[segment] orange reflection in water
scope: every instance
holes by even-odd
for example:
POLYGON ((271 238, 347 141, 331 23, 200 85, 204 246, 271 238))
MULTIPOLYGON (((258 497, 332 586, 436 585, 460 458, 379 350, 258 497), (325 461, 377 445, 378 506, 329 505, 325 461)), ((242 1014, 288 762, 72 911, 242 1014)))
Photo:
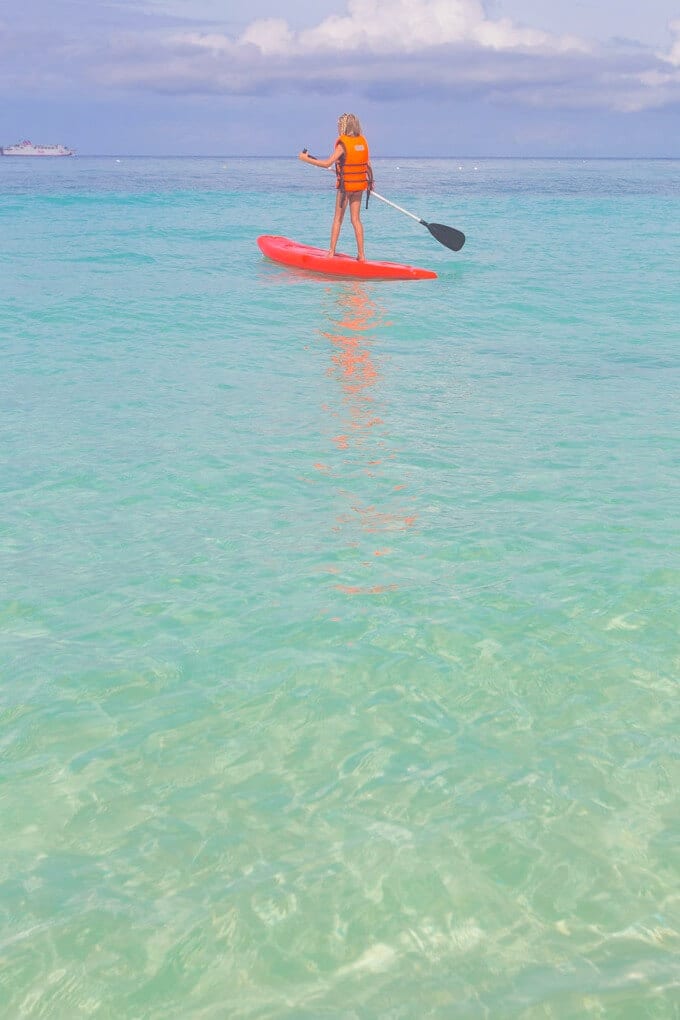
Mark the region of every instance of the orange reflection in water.
POLYGON ((332 330, 321 333, 333 346, 330 373, 338 376, 341 385, 343 408, 340 416, 346 428, 332 437, 337 448, 344 451, 361 444, 366 431, 383 424, 383 420, 374 410, 375 396, 374 391, 379 375, 371 350, 373 339, 371 331, 381 324, 379 311, 362 284, 354 282, 343 287, 338 294, 332 330))
MULTIPOLYGON (((346 538, 345 547, 357 551, 358 559, 352 566, 364 572, 388 561, 395 551, 393 546, 372 544, 373 536, 396 535, 416 527, 416 513, 394 504, 396 492, 407 489, 407 485, 393 476, 397 456, 390 448, 388 395, 385 390, 381 359, 374 351, 378 329, 387 325, 383 311, 362 282, 348 281, 328 291, 333 303, 329 312, 327 329, 321 331, 321 336, 331 344, 329 375, 338 380, 340 399, 334 406, 323 406, 330 419, 329 435, 336 454, 333 464, 325 460, 314 463, 314 469, 343 482, 338 492, 348 508, 337 514, 333 532, 346 538)), ((357 585, 353 579, 334 586, 346 595, 373 595, 396 590, 397 586, 392 580, 357 585)), ((329 573, 338 574, 341 569, 335 564, 326 568, 329 573)))

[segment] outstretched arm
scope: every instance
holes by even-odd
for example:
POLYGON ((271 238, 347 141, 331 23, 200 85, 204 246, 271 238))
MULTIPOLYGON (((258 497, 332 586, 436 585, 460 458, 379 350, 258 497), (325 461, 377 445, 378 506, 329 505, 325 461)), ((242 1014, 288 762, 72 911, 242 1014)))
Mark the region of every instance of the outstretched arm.
POLYGON ((344 149, 339 143, 332 154, 326 159, 319 159, 310 155, 306 150, 302 150, 299 154, 298 158, 303 161, 322 168, 326 169, 332 166, 343 155, 344 149))

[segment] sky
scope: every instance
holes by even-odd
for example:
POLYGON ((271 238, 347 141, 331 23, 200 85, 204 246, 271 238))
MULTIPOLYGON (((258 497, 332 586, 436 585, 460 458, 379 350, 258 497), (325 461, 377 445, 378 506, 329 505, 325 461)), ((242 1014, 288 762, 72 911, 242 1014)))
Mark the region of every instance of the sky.
POLYGON ((64 143, 84 154, 293 156, 304 146, 322 156, 332 152, 339 113, 356 112, 369 139, 373 156, 479 156, 680 157, 680 0, 383 0, 0 0, 0 146, 26 138, 38 143, 64 143))

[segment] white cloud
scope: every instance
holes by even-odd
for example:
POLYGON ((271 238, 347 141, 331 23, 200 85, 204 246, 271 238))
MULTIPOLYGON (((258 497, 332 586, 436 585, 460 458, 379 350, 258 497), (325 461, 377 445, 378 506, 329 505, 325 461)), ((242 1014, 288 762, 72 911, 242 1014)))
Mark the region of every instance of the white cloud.
MULTIPOLYGON (((8 94, 22 88, 34 94, 53 88, 56 80, 77 91, 121 89, 181 95, 279 95, 283 93, 328 94, 346 92, 384 100, 418 96, 439 99, 469 96, 542 108, 598 108, 628 111, 680 103, 680 20, 671 24, 671 47, 661 54, 646 47, 611 43, 606 48, 572 36, 558 35, 518 25, 507 18, 490 18, 481 0, 350 0, 344 14, 322 18, 316 25, 296 32, 284 18, 255 19, 237 38, 224 30, 224 24, 158 20, 150 15, 130 14, 134 20, 78 22, 64 20, 55 31, 38 35, 33 27, 6 27, 4 48, 0 37, 0 83, 8 94)), ((115 7, 104 8, 112 19, 115 7)), ((44 22, 33 16, 32 25, 44 22)))
POLYGON ((282 19, 271 19, 256 20, 243 34, 238 41, 242 44, 251 44, 259 49, 265 55, 292 53, 295 48, 295 38, 287 23, 282 19))
POLYGON ((328 17, 315 27, 294 34, 283 20, 265 19, 253 22, 242 36, 241 41, 251 43, 266 54, 339 53, 363 52, 373 54, 412 53, 435 46, 458 44, 471 44, 498 51, 521 49, 549 52, 573 50, 584 52, 589 48, 585 42, 574 37, 556 37, 542 31, 517 27, 508 19, 493 20, 487 17, 482 4, 476 0, 349 0, 347 15, 328 17))
POLYGON ((677 67, 680 67, 680 19, 670 22, 668 27, 671 34, 674 38, 670 51, 666 54, 658 54, 662 59, 677 67))

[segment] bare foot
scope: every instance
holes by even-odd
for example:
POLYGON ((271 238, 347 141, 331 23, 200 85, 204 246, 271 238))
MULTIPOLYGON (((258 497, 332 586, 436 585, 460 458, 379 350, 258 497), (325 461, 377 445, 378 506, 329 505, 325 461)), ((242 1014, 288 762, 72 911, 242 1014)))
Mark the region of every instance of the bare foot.
POLYGON ((331 258, 335 257, 335 253, 336 254, 334 250, 329 250, 326 257, 331 258))

